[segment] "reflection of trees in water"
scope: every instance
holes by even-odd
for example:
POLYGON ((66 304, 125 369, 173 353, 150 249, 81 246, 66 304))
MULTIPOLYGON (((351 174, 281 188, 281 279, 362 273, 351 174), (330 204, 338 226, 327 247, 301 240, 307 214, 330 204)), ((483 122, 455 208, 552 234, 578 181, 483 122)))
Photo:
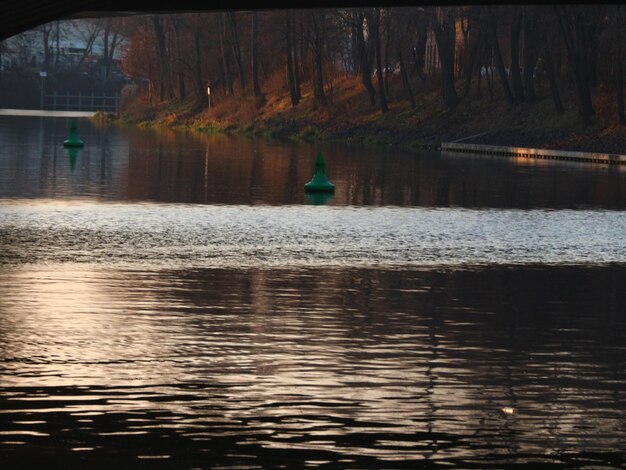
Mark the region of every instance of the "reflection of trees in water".
MULTIPOLYGON (((99 337, 105 346, 111 340, 119 357, 132 359, 142 350, 146 356, 123 365, 124 371, 146 371, 144 379, 174 380, 182 386, 192 382, 203 390, 189 392, 189 401, 158 402, 161 410, 190 418, 218 408, 242 426, 293 430, 297 418, 317 425, 284 442, 296 446, 319 438, 308 430, 323 430, 336 447, 358 454, 363 438, 370 450, 382 440, 412 443, 404 451, 435 459, 506 452, 517 455, 542 449, 567 450, 568 445, 578 446, 577 452, 623 436, 619 412, 608 416, 607 410, 623 410, 624 358, 625 320, 621 314, 626 300, 621 284, 626 268, 618 266, 600 268, 532 267, 422 270, 382 270, 366 268, 300 269, 200 269, 134 273, 104 272, 86 276, 92 296, 86 297, 83 290, 76 299, 97 301, 98 312, 86 304, 72 311, 93 317, 113 335, 99 337), (510 419, 498 411, 503 406, 514 406, 520 413, 510 419), (216 396, 206 395, 207 384, 217 389, 216 396)), ((21 300, 2 283, 0 305, 21 300)), ((0 328, 4 350, 11 350, 15 332, 0 328)), ((58 312, 68 312, 61 303, 56 305, 58 312)), ((272 437, 264 436, 266 443, 276 443, 272 437)), ((62 288, 59 299, 69 293, 62 288)))
POLYGON ((408 153, 395 148, 387 149, 351 147, 331 144, 285 143, 220 135, 165 135, 155 132, 148 137, 155 142, 146 142, 146 134, 139 133, 131 134, 129 197, 155 199, 163 201, 250 204, 306 204, 303 188, 313 172, 313 160, 318 150, 323 151, 327 160, 329 175, 338 186, 331 204, 346 205, 413 205, 439 207, 571 207, 579 205, 597 205, 609 207, 622 207, 626 198, 623 175, 608 168, 592 168, 585 166, 537 166, 532 169, 519 165, 516 160, 500 158, 445 157, 432 153, 408 153))
MULTIPOLYGON (((384 271, 360 269, 245 271, 232 275, 228 272, 198 271, 193 274, 211 278, 198 284, 213 286, 207 293, 214 303, 230 302, 228 294, 219 300, 219 292, 244 292, 252 315, 244 314, 233 324, 265 339, 256 339, 261 370, 273 374, 294 374, 293 364, 307 364, 307 354, 313 362, 308 365, 335 383, 355 384, 353 399, 362 401, 362 406, 341 408, 335 411, 358 421, 371 419, 370 412, 386 410, 387 416, 411 421, 416 430, 430 434, 432 455, 442 449, 437 433, 453 431, 478 441, 498 429, 498 442, 515 453, 546 439, 558 447, 557 435, 569 435, 568 439, 579 439, 575 428, 585 420, 598 419, 579 396, 593 401, 611 396, 616 404, 622 400, 610 390, 594 392, 586 381, 590 370, 608 380, 624 381, 623 372, 619 372, 619 354, 606 355, 607 348, 616 352, 623 338, 624 320, 607 315, 626 303, 616 281, 624 269, 614 268, 594 272, 581 268, 540 268, 428 271, 384 271), (514 406, 521 413, 510 420, 499 411, 502 406, 514 406), (395 383, 393 397, 376 398, 379 389, 395 383), (297 343, 281 341, 281 335, 297 335, 297 343), (612 334, 614 339, 607 345, 604 336, 612 334)), ((614 420, 603 426, 609 429, 616 424, 614 420)))

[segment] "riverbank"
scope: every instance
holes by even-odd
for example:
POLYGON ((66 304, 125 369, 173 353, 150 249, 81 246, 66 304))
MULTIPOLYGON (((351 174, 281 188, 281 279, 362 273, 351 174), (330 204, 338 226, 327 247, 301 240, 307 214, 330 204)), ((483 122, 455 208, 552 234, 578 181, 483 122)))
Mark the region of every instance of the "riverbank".
POLYGON ((316 104, 311 91, 304 90, 301 102, 293 108, 286 90, 278 89, 259 98, 240 96, 215 98, 211 109, 204 108, 202 103, 197 100, 174 101, 153 106, 141 101, 136 101, 123 109, 119 121, 144 126, 170 127, 201 132, 221 132, 311 141, 328 140, 370 144, 396 145, 411 148, 438 147, 441 143, 462 139, 466 143, 620 154, 626 154, 626 126, 617 124, 615 94, 607 90, 596 90, 594 97, 595 117, 590 125, 584 126, 577 111, 576 98, 572 86, 561 91, 566 111, 561 116, 556 113, 548 91, 538 86, 538 99, 510 106, 495 90, 493 101, 487 95, 479 99, 472 95, 462 99, 455 110, 446 112, 441 101, 439 89, 436 83, 426 83, 416 96, 416 107, 412 108, 401 88, 390 89, 390 111, 383 114, 378 107, 372 107, 358 80, 351 77, 343 77, 335 80, 324 105, 316 104))

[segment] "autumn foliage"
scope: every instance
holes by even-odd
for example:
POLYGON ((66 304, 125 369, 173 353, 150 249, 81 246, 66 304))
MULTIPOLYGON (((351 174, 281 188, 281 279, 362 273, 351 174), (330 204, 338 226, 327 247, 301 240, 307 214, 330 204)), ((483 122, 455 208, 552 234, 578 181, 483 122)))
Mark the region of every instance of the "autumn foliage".
POLYGON ((563 89, 573 83, 576 91, 574 98, 583 121, 588 125, 596 113, 592 97, 598 86, 614 90, 617 118, 623 122, 624 13, 622 5, 568 5, 560 6, 475 5, 436 7, 376 7, 345 9, 303 9, 260 11, 233 11, 141 16, 126 19, 122 26, 130 40, 121 68, 127 75, 148 84, 142 91, 154 103, 197 97, 208 107, 207 90, 210 86, 213 101, 221 97, 254 96, 257 107, 268 102, 267 93, 287 93, 294 108, 307 97, 323 108, 333 102, 333 85, 344 76, 356 78, 372 108, 383 114, 392 112, 396 103, 410 104, 415 110, 417 94, 434 83, 439 85, 442 105, 451 113, 462 99, 493 100, 501 97, 511 106, 534 102, 543 97, 553 101, 555 115, 563 114, 565 96, 563 89), (269 86, 276 76, 282 77, 279 89, 269 86))

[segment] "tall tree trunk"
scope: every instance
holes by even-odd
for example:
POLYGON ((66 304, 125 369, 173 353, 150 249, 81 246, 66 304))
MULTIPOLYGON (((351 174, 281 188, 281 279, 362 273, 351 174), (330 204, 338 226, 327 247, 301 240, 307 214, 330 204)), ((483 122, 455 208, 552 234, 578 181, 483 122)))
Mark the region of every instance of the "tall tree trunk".
POLYGON ((486 48, 486 52, 490 60, 485 60, 485 74, 486 78, 490 101, 494 101, 494 91, 493 66, 491 60, 492 55, 493 57, 493 49, 490 44, 490 46, 486 48))
POLYGON ((177 57, 176 71, 178 88, 179 97, 181 100, 186 98, 186 90, 183 69, 181 61, 180 61, 182 57, 180 31, 180 18, 176 16, 172 15, 171 19, 173 23, 174 28, 175 40, 175 45, 177 57))
MULTIPOLYGON (((465 82, 464 95, 469 96, 471 89, 471 83, 474 72, 474 65, 478 56, 478 52, 482 42, 482 35, 479 31, 477 37, 472 45, 471 50, 467 56, 465 71, 465 82)), ((480 77, 480 69, 478 74, 480 77)))
POLYGON ((380 105, 382 113, 386 113, 389 110, 386 97, 383 74, 382 65, 380 33, 380 8, 373 8, 368 10, 370 12, 367 16, 368 25, 370 37, 373 43, 376 63, 376 72, 378 87, 380 105))
POLYGON ((310 28, 305 28, 303 24, 303 16, 300 11, 295 11, 292 20, 292 26, 294 46, 294 70, 296 82, 296 85, 299 97, 302 98, 300 88, 300 84, 309 78, 308 70, 306 65, 307 47, 310 41, 310 28), (296 27, 296 17, 298 20, 298 27, 296 27))
POLYGON ((42 34, 42 38, 44 49, 44 69, 47 70, 50 68, 51 60, 51 49, 49 39, 50 34, 51 30, 51 27, 47 25, 43 25, 41 30, 42 34))
POLYGON ((558 6, 557 9, 557 15, 562 35, 566 46, 568 59, 573 70, 577 90, 579 99, 579 111, 585 125, 589 124, 592 116, 595 114, 593 107, 591 98, 590 85, 587 73, 586 62, 584 58, 586 54, 585 48, 590 46, 585 40, 582 22, 583 21, 580 17, 580 12, 558 6))
POLYGON ((104 33, 103 38, 103 53, 101 69, 101 73, 103 80, 107 80, 110 72, 109 67, 109 36, 111 27, 112 19, 108 18, 105 23, 104 33))
POLYGON ((555 68, 550 46, 545 29, 543 32, 543 45, 541 52, 545 67, 548 77, 551 94, 556 112, 560 115, 564 113, 564 107, 562 103, 557 84, 557 80, 555 68))
POLYGON ((400 70, 402 77, 404 87, 409 97, 411 104, 412 109, 416 109, 416 104, 415 100, 406 69, 403 59, 400 46, 398 43, 397 48, 397 55, 400 67, 400 70))
POLYGON ((218 16, 221 20, 221 23, 218 28, 220 32, 219 37, 221 57, 222 69, 223 74, 225 83, 225 89, 228 94, 232 96, 234 93, 231 70, 230 69, 230 62, 226 52, 227 50, 225 45, 226 35, 226 13, 222 13, 218 16))
POLYGON ((194 33, 195 59, 195 73, 196 91, 198 95, 202 100, 203 103, 207 103, 208 99, 207 91, 205 89, 205 85, 202 78, 202 56, 200 32, 200 13, 196 13, 196 19, 194 33))
POLYGON ((413 50, 413 54, 415 66, 414 70, 417 74, 421 80, 424 80, 424 75, 425 59, 427 39, 428 37, 425 27, 422 31, 418 32, 417 36, 416 45, 413 50))
POLYGON ((534 7, 528 7, 525 11, 523 24, 524 64, 524 83, 526 98, 529 100, 536 100, 536 95, 534 83, 534 73, 537 60, 536 29, 536 11, 534 7))
POLYGON ((319 11, 315 11, 312 15, 312 45, 314 72, 314 94, 315 98, 318 103, 325 103, 325 96, 323 76, 323 57, 325 29, 325 13, 324 9, 319 11))
POLYGON ((288 83, 292 106, 296 106, 299 102, 299 97, 296 90, 294 72, 294 62, 293 58, 294 50, 294 42, 292 26, 293 11, 288 9, 286 12, 286 25, 287 47, 287 61, 286 66, 288 83))
POLYGON ((524 101, 524 92, 520 70, 519 59, 519 47, 520 35, 522 28, 522 11, 519 11, 514 19, 511 29, 510 40, 510 50, 511 56, 510 65, 513 90, 515 101, 520 102, 524 101))
MULTIPOLYGON (((107 79, 110 75, 111 69, 114 63, 114 57, 115 51, 120 41, 120 37, 118 33, 113 24, 111 24, 111 28, 113 28, 113 34, 107 48, 109 52, 105 55, 106 65, 106 73, 107 79)), ((113 23, 113 19, 110 21, 113 23)))
POLYGON ((352 27, 352 34, 350 34, 351 55, 350 56, 352 59, 352 72, 355 77, 359 75, 361 65, 359 44, 357 39, 357 35, 354 33, 355 27, 352 27))
POLYGON ((232 42, 233 50, 235 58, 238 68, 241 89, 245 91, 246 85, 246 80, 244 72, 243 63, 240 45, 239 40, 239 36, 236 21, 236 15, 234 11, 229 11, 228 13, 230 20, 230 26, 232 38, 232 42))
POLYGON ((89 37, 88 37, 86 46, 81 57, 76 66, 76 69, 80 69, 81 66, 91 52, 94 44, 95 40, 99 34, 101 29, 100 26, 96 26, 90 33, 89 37))
POLYGON ((445 105, 448 110, 452 110, 457 106, 459 99, 456 91, 454 71, 455 34, 454 13, 450 7, 440 7, 445 9, 442 24, 433 13, 435 41, 437 46, 441 67, 442 93, 443 100, 445 105))
MULTIPOLYGON (((301 83, 304 79, 305 75, 304 56, 305 58, 305 42, 302 31, 302 25, 296 30, 295 15, 292 15, 291 20, 291 25, 293 49, 293 69, 295 89, 299 100, 302 100, 301 83), (298 43, 296 46, 296 38, 298 38, 298 43), (299 30, 299 34, 295 33, 299 30)), ((298 16, 301 16, 297 13, 298 16)))
POLYGON ((389 52, 389 48, 391 32, 390 21, 391 16, 388 12, 385 16, 386 20, 385 25, 385 45, 384 50, 385 62, 385 72, 384 76, 386 97, 389 97, 389 76, 391 68, 389 63, 389 59, 390 55, 389 52))
POLYGON ((479 62, 478 67, 476 83, 476 98, 481 98, 482 96, 482 67, 480 63, 479 62))
POLYGON ((624 91, 623 68, 623 62, 624 60, 623 53, 622 34, 621 29, 623 25, 622 6, 617 4, 616 8, 615 19, 615 52, 617 99, 617 113, 620 124, 626 124, 626 119, 624 107, 624 91))
POLYGON ((59 22, 58 20, 55 24, 55 31, 56 35, 55 36, 56 44, 55 59, 55 63, 54 68, 57 69, 58 67, 60 56, 60 27, 59 22))
POLYGON ((360 63, 361 80, 370 98, 371 105, 374 106, 376 102, 376 93, 371 80, 372 69, 366 42, 364 36, 363 25, 365 17, 364 13, 362 9, 357 9, 353 11, 354 27, 354 31, 358 46, 360 63))
POLYGON ((496 68, 498 72, 505 97, 509 104, 514 104, 514 98, 508 84, 508 80, 498 41, 497 32, 497 19, 495 11, 491 11, 489 14, 489 18, 488 23, 489 33, 492 45, 492 52, 496 61, 496 68))
POLYGON ((251 62, 253 86, 254 95, 257 97, 261 96, 261 90, 259 82, 258 63, 258 40, 259 18, 259 14, 256 10, 252 14, 252 27, 251 62))
POLYGON ((623 65, 623 58, 620 57, 617 62, 616 71, 617 99, 618 119, 621 124, 626 124, 626 119, 624 105, 624 96, 623 65))
POLYGON ((169 63, 169 57, 167 53, 165 35, 160 17, 156 15, 151 16, 156 41, 157 51, 157 55, 159 90, 159 99, 161 102, 171 98, 171 91, 169 63))

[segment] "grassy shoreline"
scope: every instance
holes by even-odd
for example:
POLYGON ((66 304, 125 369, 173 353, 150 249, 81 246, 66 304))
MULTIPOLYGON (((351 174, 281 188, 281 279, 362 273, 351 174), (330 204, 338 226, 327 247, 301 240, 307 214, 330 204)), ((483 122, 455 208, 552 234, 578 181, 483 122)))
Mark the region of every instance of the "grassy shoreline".
POLYGON ((301 102, 295 107, 291 106, 288 95, 279 89, 260 98, 242 96, 220 97, 210 110, 197 98, 163 103, 154 106, 137 99, 125 107, 116 121, 121 124, 149 127, 162 127, 202 133, 221 133, 302 141, 333 141, 358 144, 393 145, 410 149, 437 148, 441 143, 476 136, 464 141, 470 143, 620 154, 626 154, 626 126, 616 123, 614 91, 597 90, 594 99, 596 115, 592 124, 584 127, 577 112, 575 96, 571 87, 562 93, 566 108, 564 115, 557 115, 547 91, 539 89, 539 98, 534 101, 510 105, 495 93, 493 100, 471 96, 462 98, 455 111, 447 111, 443 108, 437 86, 433 83, 416 96, 417 107, 413 110, 400 91, 390 93, 390 111, 384 114, 376 107, 372 107, 356 79, 345 77, 333 83, 333 91, 324 105, 316 105, 310 93, 304 93, 301 102))

